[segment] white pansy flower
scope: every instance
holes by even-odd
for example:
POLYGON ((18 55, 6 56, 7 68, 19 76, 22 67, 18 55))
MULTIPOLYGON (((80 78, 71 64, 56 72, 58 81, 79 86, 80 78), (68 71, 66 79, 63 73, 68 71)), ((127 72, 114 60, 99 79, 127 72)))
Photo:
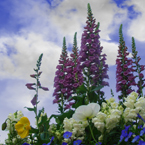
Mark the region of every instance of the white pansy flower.
POLYGON ((87 105, 83 105, 77 108, 75 112, 72 117, 73 118, 78 121, 84 121, 88 119, 92 119, 93 117, 97 115, 100 109, 100 105, 96 103, 91 103, 87 105))

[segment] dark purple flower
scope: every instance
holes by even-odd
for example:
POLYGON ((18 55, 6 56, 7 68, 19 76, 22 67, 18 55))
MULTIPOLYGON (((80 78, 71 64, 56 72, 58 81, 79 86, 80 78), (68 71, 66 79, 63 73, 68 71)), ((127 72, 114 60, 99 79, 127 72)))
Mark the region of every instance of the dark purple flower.
POLYGON ((41 89, 43 89, 44 91, 48 91, 50 90, 46 87, 41 87, 41 89))
POLYGON ((32 105, 35 106, 37 102, 37 95, 35 95, 31 101, 32 105))
POLYGON ((126 84, 127 81, 126 80, 122 80, 121 82, 123 85, 126 84))
POLYGON ((35 90, 35 88, 31 87, 36 84, 34 83, 27 83, 26 85, 28 89, 33 90, 35 90))

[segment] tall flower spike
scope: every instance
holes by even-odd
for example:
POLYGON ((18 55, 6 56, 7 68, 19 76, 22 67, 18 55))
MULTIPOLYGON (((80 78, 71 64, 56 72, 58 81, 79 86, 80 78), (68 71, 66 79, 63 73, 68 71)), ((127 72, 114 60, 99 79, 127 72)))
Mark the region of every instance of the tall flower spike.
MULTIPOLYGON (((88 13, 87 22, 86 20, 87 26, 83 28, 85 29, 83 35, 82 33, 81 45, 81 49, 79 55, 79 60, 81 64, 79 68, 83 70, 84 80, 85 81, 84 83, 86 88, 88 88, 88 92, 101 85, 103 86, 107 86, 109 85, 107 81, 106 83, 104 80, 105 78, 109 78, 107 74, 108 67, 109 66, 105 64, 106 56, 105 54, 101 54, 102 52, 103 47, 100 46, 100 42, 99 40, 100 36, 99 36, 98 32, 100 32, 99 27, 100 23, 99 22, 97 26, 95 23, 96 20, 94 19, 90 5, 89 3, 88 6, 88 13)), ((104 94, 104 92, 99 90, 95 93, 100 97, 98 97, 97 101, 99 98, 103 98, 104 94)), ((96 102, 96 98, 95 100, 92 100, 92 102, 96 102)), ((88 95, 88 100, 90 100, 89 97, 88 95)), ((100 99, 101 100, 103 99, 100 99)))
MULTIPOLYGON (((70 84, 69 89, 71 88, 72 92, 71 92, 72 94, 70 94, 71 96, 76 94, 76 90, 81 84, 82 86, 83 80, 83 76, 82 71, 77 68, 80 66, 80 62, 78 60, 78 52, 77 41, 76 37, 77 33, 76 34, 75 32, 73 45, 72 52, 70 55, 70 57, 69 62, 67 66, 68 66, 68 75, 66 75, 70 77, 68 79, 66 78, 68 80, 69 84, 70 84), (72 71, 69 71, 70 70, 72 71)), ((67 104, 65 108, 67 109, 71 108, 71 106, 75 103, 73 102, 69 102, 69 104, 67 104)), ((71 101, 72 101, 72 99, 68 100, 71 101)))
POLYGON ((66 44, 65 37, 63 39, 63 44, 62 53, 60 57, 59 64, 56 68, 58 69, 55 74, 56 74, 55 78, 54 79, 54 85, 55 89, 53 95, 54 97, 55 95, 55 100, 54 98, 53 103, 57 103, 62 105, 61 106, 63 109, 61 113, 64 112, 64 107, 68 101, 67 101, 69 97, 72 94, 71 89, 72 91, 71 77, 72 79, 71 74, 72 70, 71 65, 69 61, 69 57, 68 59, 66 44))
POLYGON ((139 62, 141 58, 138 56, 137 55, 138 51, 137 53, 135 43, 134 37, 132 37, 132 56, 134 57, 132 57, 134 61, 133 60, 134 66, 133 65, 134 69, 134 72, 137 72, 139 74, 135 76, 139 78, 138 84, 137 82, 137 86, 138 88, 137 93, 139 93, 139 97, 143 96, 143 89, 145 86, 144 80, 145 81, 143 73, 141 73, 144 69, 145 71, 145 65, 140 65, 139 62))
POLYGON ((77 31, 74 36, 74 40, 72 52, 70 55, 73 66, 72 65, 73 69, 73 73, 72 71, 73 77, 73 90, 75 91, 78 86, 82 85, 83 81, 83 78, 82 71, 77 68, 80 66, 80 62, 78 60, 79 54, 78 54, 77 39, 76 40, 77 31))
POLYGON ((132 60, 127 57, 129 54, 129 52, 127 52, 127 48, 128 49, 125 45, 125 41, 123 40, 122 25, 122 23, 119 30, 119 41, 120 45, 119 46, 118 55, 116 61, 117 68, 116 71, 116 90, 117 92, 121 91, 121 96, 120 94, 119 99, 123 99, 124 102, 124 97, 128 97, 126 96, 131 93, 133 90, 132 91, 131 86, 136 85, 135 81, 134 80, 135 78, 132 72, 133 71, 132 60))

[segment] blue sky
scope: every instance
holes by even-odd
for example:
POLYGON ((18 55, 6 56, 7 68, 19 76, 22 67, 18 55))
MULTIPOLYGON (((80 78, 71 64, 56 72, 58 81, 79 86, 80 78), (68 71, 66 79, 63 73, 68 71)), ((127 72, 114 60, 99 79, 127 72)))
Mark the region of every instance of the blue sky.
MULTIPOLYGON (((42 85, 49 88, 49 92, 40 91, 39 96, 40 102, 38 106, 38 110, 45 106, 45 111, 49 116, 57 111, 57 105, 52 104, 53 99, 52 94, 54 89, 53 86, 53 81, 59 57, 61 53, 63 36, 65 36, 69 54, 71 52, 74 33, 77 32, 78 46, 80 50, 81 36, 83 32, 83 28, 86 24, 87 10, 87 4, 90 3, 96 22, 100 22, 100 38, 101 46, 103 46, 103 53, 107 53, 107 64, 109 65, 109 69, 108 73, 110 78, 109 81, 110 87, 105 87, 105 98, 111 98, 110 89, 112 89, 115 95, 115 99, 118 100, 115 85, 116 85, 115 74, 116 69, 115 62, 117 56, 119 43, 119 30, 120 24, 123 24, 123 34, 126 46, 128 47, 128 51, 131 52, 131 37, 135 37, 136 46, 138 54, 141 58, 140 64, 144 64, 145 28, 144 29, 145 21, 145 12, 144 7, 145 1, 129 0, 78 0, 27 0, 23 1, 17 0, 6 0, 4 1, 0 1, 0 107, 1 105, 0 114, 1 114, 0 125, 4 122, 9 113, 13 113, 17 110, 21 110, 25 116, 29 118, 33 127, 35 126, 34 113, 28 111, 23 107, 32 107, 30 100, 33 98, 34 92, 26 88, 25 84, 34 82, 34 79, 30 78, 30 74, 33 74, 33 68, 35 68, 36 62, 40 54, 43 53, 43 56, 41 69, 43 72, 40 80, 42 85)), ((0 130, 0 143, 3 143, 6 137, 8 132, 0 130)))

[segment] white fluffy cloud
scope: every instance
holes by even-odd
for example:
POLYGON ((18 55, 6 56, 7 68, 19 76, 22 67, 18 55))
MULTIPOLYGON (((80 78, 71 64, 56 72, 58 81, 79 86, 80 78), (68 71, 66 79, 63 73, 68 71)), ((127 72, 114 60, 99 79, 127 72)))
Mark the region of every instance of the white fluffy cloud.
POLYGON ((144 28, 145 23, 144 18, 145 20, 145 8, 144 10, 145 1, 143 0, 138 1, 134 0, 130 0, 132 1, 127 1, 124 3, 125 5, 132 6, 132 5, 134 6, 133 9, 137 12, 139 13, 138 17, 131 22, 133 23, 130 23, 130 26, 127 33, 128 33, 129 36, 133 37, 137 40, 141 41, 145 41, 145 32, 144 34, 145 30, 145 26, 144 28))

